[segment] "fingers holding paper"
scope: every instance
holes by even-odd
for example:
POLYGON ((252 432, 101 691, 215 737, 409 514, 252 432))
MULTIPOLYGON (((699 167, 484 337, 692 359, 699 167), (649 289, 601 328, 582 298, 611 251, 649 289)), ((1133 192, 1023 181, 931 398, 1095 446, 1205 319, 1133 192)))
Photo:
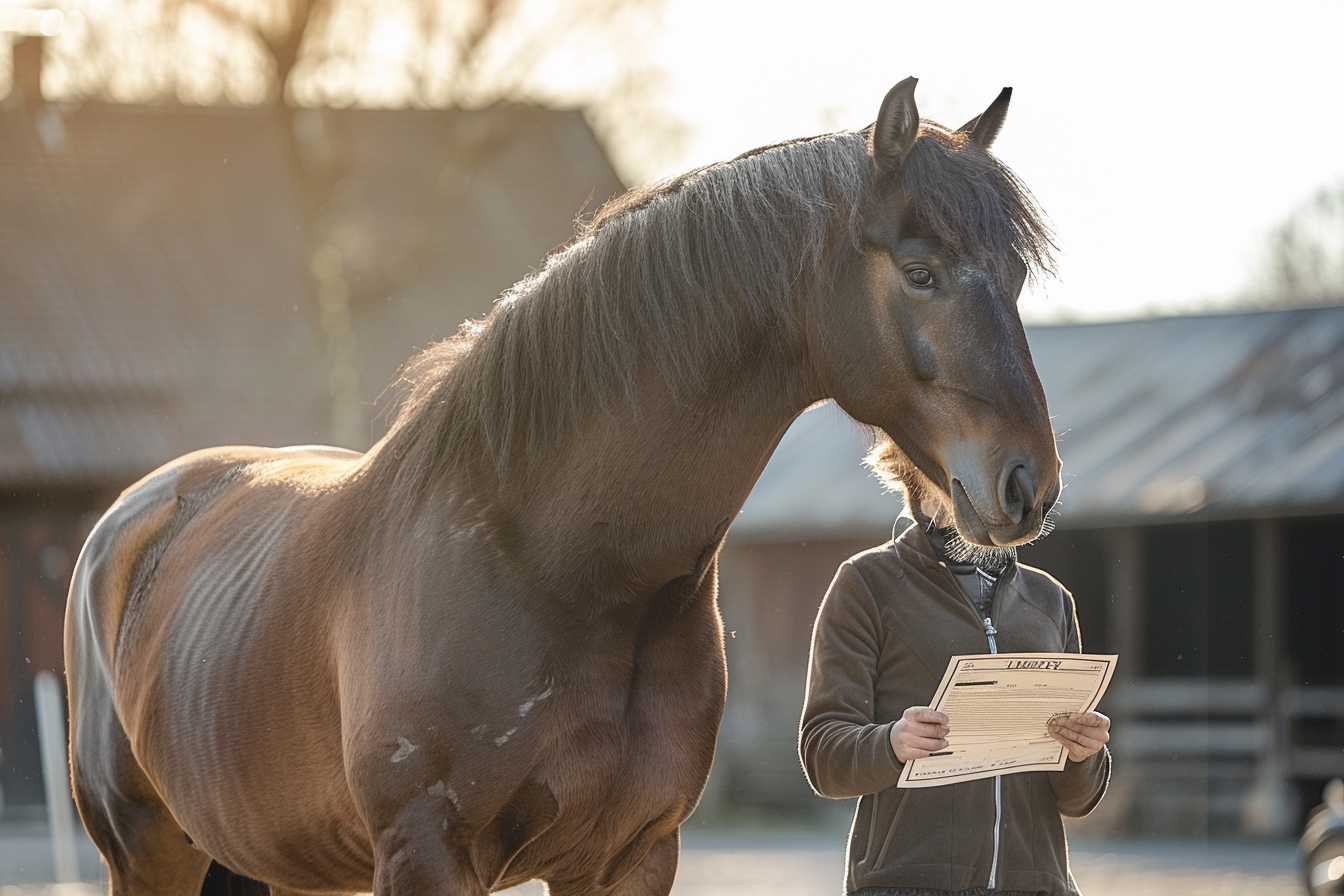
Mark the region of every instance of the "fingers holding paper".
POLYGON ((944 713, 925 706, 908 707, 900 719, 892 726, 890 734, 891 745, 897 759, 903 763, 926 757, 932 753, 946 749, 948 745, 946 738, 949 730, 949 719, 944 713))
POLYGON ((1080 762, 1097 753, 1109 740, 1110 718, 1100 713, 1092 711, 1084 713, 1072 713, 1062 714, 1051 718, 1047 726, 1049 735, 1065 747, 1071 761, 1080 762))

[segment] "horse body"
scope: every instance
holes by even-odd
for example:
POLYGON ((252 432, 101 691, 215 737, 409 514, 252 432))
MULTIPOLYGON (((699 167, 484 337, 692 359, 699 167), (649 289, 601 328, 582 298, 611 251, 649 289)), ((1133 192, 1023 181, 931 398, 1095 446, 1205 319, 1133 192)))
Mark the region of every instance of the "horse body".
MULTIPOLYGON (((555 894, 666 894, 676 869, 679 827, 695 806, 707 777, 727 689, 715 557, 730 524, 789 422, 810 403, 831 395, 860 419, 890 434, 973 540, 996 545, 1033 536, 1059 487, 1052 432, 1013 305, 1025 269, 1016 242, 1007 274, 966 251, 949 251, 936 211, 912 218, 908 196, 919 184, 889 185, 891 157, 911 153, 919 126, 908 81, 888 95, 869 151, 858 134, 764 151, 626 203, 477 325, 423 358, 414 392, 386 438, 364 456, 334 449, 218 449, 181 458, 129 489, 92 532, 75 570, 67 621, 73 765, 78 808, 110 868, 113 895, 197 893, 211 858, 278 891, 478 894, 541 877, 555 894), (992 351, 969 372, 951 362, 962 347, 942 333, 960 315, 992 351), (942 304, 911 268, 938 272, 942 304), (719 245, 774 228, 743 248, 719 245), (732 180, 742 169, 767 187, 732 180), (812 235, 785 243, 805 223, 812 235)), ((967 139, 932 136, 957 152, 967 139)))
MULTIPOLYGON (((387 486, 380 459, 322 449, 228 449, 188 456, 133 487, 91 535, 72 593, 72 645, 96 641, 106 664, 90 670, 71 646, 71 676, 104 678, 117 712, 75 704, 75 726, 125 730, 134 761, 106 778, 144 778, 195 847, 239 873, 295 891, 357 891, 375 879, 375 851, 415 852, 421 838, 452 839, 461 855, 443 864, 446 875, 497 887, 545 876, 555 892, 596 892, 623 879, 652 853, 662 863, 703 787, 726 694, 722 635, 714 601, 714 550, 790 417, 782 401, 747 412, 731 391, 709 406, 656 415, 644 401, 637 448, 625 470, 604 465, 600 478, 567 449, 532 471, 526 524, 515 509, 459 497, 450 483, 391 525, 369 510, 387 486), (95 628, 85 622, 117 591, 127 594, 119 616, 95 628), (594 554, 602 530, 657 533, 594 554), (116 586, 109 583, 108 568, 131 570, 116 586), (681 439, 692 419, 701 439, 681 439)), ((601 413, 583 432, 598 445, 631 430, 629 415, 601 413)), ((83 750, 89 739, 75 741, 82 804, 107 803, 83 750)))

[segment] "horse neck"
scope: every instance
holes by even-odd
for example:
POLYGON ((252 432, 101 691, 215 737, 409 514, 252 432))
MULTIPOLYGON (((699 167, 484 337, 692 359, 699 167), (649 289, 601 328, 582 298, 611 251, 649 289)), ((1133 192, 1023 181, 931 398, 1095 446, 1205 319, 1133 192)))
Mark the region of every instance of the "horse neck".
POLYGON ((709 386, 675 389, 651 363, 641 375, 632 400, 589 409, 570 437, 549 449, 531 452, 525 474, 501 480, 495 492, 495 529, 547 591, 578 590, 612 602, 651 593, 673 578, 690 573, 715 551, 790 421, 818 395, 800 351, 778 350, 741 369, 706 378, 709 386))
POLYGON ((791 419, 820 394, 806 360, 805 312, 812 293, 831 289, 853 248, 853 209, 871 187, 871 163, 859 135, 837 135, 765 150, 706 170, 618 209, 578 243, 553 257, 539 275, 521 283, 484 323, 412 366, 412 411, 389 437, 391 478, 412 497, 430 493, 458 522, 492 533, 499 549, 550 580, 637 591, 694 568, 731 521, 791 419))

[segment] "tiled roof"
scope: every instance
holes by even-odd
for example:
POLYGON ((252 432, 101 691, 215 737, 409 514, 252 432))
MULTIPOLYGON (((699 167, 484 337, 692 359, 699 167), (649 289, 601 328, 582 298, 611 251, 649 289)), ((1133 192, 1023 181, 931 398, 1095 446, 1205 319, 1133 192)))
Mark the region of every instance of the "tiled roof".
MULTIPOLYGON (((1028 336, 1054 421, 1065 472, 1059 526, 1091 526, 1344 512, 1344 306, 1312 309, 1150 319, 1102 324, 1028 327, 1028 336)), ((731 536, 740 543, 872 536, 887 531, 900 506, 860 464, 868 443, 864 432, 831 403, 803 414, 786 434, 733 527, 731 536)))
MULTIPOLYGON (((0 108, 0 486, 123 484, 186 450, 225 443, 288 444, 329 439, 326 355, 301 227, 304 217, 284 118, 267 109, 89 104, 67 108, 9 103, 0 108)), ((401 266, 384 295, 355 307, 361 394, 370 402, 414 348, 451 333, 463 318, 486 311, 495 297, 572 234, 574 217, 590 194, 598 203, 622 187, 579 113, 511 106, 478 112, 344 110, 300 113, 301 126, 346 156, 347 172, 322 210, 348 245, 366 250, 364 262, 401 266)))

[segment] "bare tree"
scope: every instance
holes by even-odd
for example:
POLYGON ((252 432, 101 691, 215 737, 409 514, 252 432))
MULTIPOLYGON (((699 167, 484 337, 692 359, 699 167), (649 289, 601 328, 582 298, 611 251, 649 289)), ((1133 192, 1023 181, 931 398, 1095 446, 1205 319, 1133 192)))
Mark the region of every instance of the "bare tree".
POLYGON ((1248 297, 1251 304, 1269 307, 1294 307, 1344 303, 1344 180, 1336 185, 1322 188, 1309 200, 1298 208, 1271 233, 1264 262, 1248 297))
MULTIPOLYGON (((355 447, 367 441, 353 318, 360 308, 390 293, 425 266, 437 247, 435 227, 427 226, 392 258, 362 259, 350 246, 338 189, 350 172, 349 157, 322 110, 350 106, 481 109, 503 101, 582 107, 628 178, 641 173, 634 161, 658 165, 660 152, 675 151, 682 129, 651 102, 660 80, 644 52, 657 26, 661 0, 120 0, 104 6, 91 5, 51 49, 57 91, 66 97, 129 101, 171 98, 186 102, 233 102, 271 107, 285 136, 303 227, 304 249, 326 347, 333 441, 355 447)), ((513 118, 492 115, 493 127, 478 131, 441 162, 461 179, 509 144, 513 118)), ((451 200, 451 190, 424 199, 431 205, 451 200)), ((416 214, 426 222, 437 219, 432 207, 416 214)))
POLYGON ((109 3, 84 5, 51 48, 55 89, 63 98, 144 101, 173 97, 185 102, 275 103, 293 107, 348 107, 483 108, 501 100, 585 107, 603 128, 612 130, 622 170, 636 179, 659 163, 658 147, 679 136, 680 128, 655 110, 625 129, 615 123, 613 112, 630 113, 637 107, 648 109, 661 77, 646 52, 659 24, 662 0, 115 0, 109 3))

